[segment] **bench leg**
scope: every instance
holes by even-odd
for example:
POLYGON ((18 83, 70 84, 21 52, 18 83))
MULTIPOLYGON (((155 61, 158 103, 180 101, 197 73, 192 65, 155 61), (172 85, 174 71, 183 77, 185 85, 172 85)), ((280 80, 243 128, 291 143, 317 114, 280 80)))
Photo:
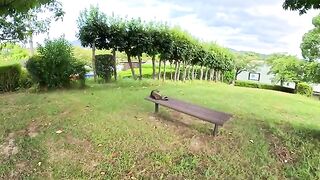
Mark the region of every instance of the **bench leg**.
POLYGON ((159 111, 159 104, 157 103, 155 103, 155 113, 158 113, 159 111))
POLYGON ((214 136, 216 136, 218 132, 218 125, 216 124, 214 124, 213 135, 214 136))

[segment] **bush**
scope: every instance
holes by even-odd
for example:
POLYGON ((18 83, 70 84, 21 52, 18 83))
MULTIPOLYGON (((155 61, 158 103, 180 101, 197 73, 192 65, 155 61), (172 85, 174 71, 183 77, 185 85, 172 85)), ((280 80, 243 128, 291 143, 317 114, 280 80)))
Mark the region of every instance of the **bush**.
POLYGON ((42 87, 51 88, 68 87, 72 79, 80 79, 83 83, 85 80, 85 72, 84 63, 78 61, 74 58, 71 44, 67 42, 64 38, 60 38, 55 40, 47 40, 44 46, 41 46, 38 48, 39 56, 34 56, 29 59, 26 65, 27 69, 31 76, 34 81, 38 83, 42 87))
POLYGON ((76 78, 72 78, 70 79, 74 81, 78 81, 80 82, 80 86, 83 87, 85 86, 85 75, 87 71, 85 67, 86 63, 75 59, 74 59, 71 61, 70 72, 71 77, 75 77, 76 78))
POLYGON ((30 75, 26 69, 24 68, 22 68, 21 71, 21 73, 19 81, 19 87, 22 88, 26 88, 24 89, 30 88, 33 84, 32 79, 30 75))
POLYGON ((235 76, 235 72, 233 71, 227 71, 223 73, 224 78, 223 81, 228 84, 231 84, 233 81, 235 76))
POLYGON ((275 85, 264 84, 255 82, 247 81, 241 81, 237 80, 236 82, 235 80, 235 86, 245 87, 254 88, 265 89, 278 91, 290 93, 295 93, 295 90, 291 88, 275 85))
POLYGON ((19 85, 19 81, 21 73, 21 65, 19 64, 12 64, 10 65, 0 66, 0 92, 4 92, 13 91, 17 89, 19 85))
POLYGON ((311 97, 313 93, 313 89, 312 88, 309 84, 305 83, 298 83, 297 86, 297 94, 305 95, 306 96, 311 97))
POLYGON ((106 83, 107 82, 110 81, 111 78, 114 70, 114 63, 113 56, 108 54, 104 54, 106 55, 97 55, 96 54, 95 59, 96 57, 95 62, 97 77, 98 76, 104 79, 106 83))

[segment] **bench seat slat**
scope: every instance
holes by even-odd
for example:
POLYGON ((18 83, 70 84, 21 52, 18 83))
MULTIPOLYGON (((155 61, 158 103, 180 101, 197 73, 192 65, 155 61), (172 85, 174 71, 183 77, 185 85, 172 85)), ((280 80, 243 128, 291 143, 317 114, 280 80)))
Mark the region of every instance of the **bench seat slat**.
POLYGON ((228 120, 232 117, 232 115, 222 112, 217 111, 204 107, 179 100, 171 98, 170 99, 169 97, 167 101, 161 100, 156 100, 152 98, 148 97, 144 98, 147 100, 158 104, 175 110, 192 116, 209 122, 217 124, 221 126, 228 120))

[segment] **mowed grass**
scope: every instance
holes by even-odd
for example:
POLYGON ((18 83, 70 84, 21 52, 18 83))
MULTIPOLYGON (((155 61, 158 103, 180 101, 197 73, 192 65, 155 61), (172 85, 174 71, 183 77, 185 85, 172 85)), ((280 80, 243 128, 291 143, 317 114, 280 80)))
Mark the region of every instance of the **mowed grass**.
POLYGON ((171 179, 282 179, 286 178, 299 179, 320 179, 320 101, 296 95, 266 90, 243 88, 218 83, 196 82, 177 83, 146 80, 140 81, 122 80, 116 83, 106 84, 96 84, 89 82, 89 88, 78 90, 60 90, 36 94, 24 92, 1 94, 0 99, 0 152, 0 179, 91 179, 131 179, 138 178, 171 179), (217 110, 231 113, 235 116, 221 128, 217 137, 210 136, 212 125, 188 116, 160 107, 159 115, 153 115, 154 105, 142 99, 153 89, 158 89, 164 94, 217 110), (56 133, 59 129, 62 133, 56 133))

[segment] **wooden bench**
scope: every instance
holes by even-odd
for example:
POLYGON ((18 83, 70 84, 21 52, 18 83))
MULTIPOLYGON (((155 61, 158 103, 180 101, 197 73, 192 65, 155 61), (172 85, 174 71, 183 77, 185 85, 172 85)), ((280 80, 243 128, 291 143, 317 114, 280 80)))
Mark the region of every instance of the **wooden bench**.
POLYGON ((163 100, 157 100, 150 97, 147 97, 144 99, 152 102, 155 103, 155 113, 159 113, 159 105, 184 113, 203 120, 214 124, 213 133, 214 137, 218 132, 218 126, 221 126, 228 120, 232 117, 232 116, 233 115, 222 112, 217 111, 207 108, 203 107, 179 100, 171 98, 167 98, 169 99, 167 101, 163 100))

